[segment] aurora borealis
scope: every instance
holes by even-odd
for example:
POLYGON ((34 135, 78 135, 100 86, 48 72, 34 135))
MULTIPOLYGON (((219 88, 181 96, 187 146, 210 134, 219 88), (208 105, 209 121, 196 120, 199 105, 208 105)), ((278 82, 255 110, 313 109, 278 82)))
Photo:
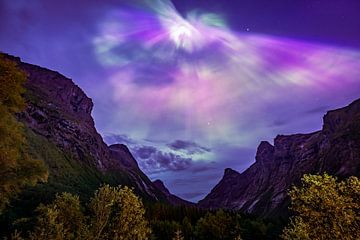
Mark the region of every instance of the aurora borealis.
MULTIPOLYGON (((2 15, 7 21, 2 21, 1 30, 9 37, 0 39, 1 51, 23 56, 24 60, 57 70, 72 78, 94 100, 95 106, 93 114, 98 129, 108 143, 122 142, 128 145, 138 161, 140 166, 151 179, 161 178, 172 192, 186 199, 195 201, 204 197, 221 177, 224 168, 229 167, 241 171, 253 163, 257 144, 262 140, 271 141, 276 135, 315 131, 321 128, 323 114, 328 110, 343 106, 360 97, 360 43, 350 45, 308 40, 303 36, 295 37, 291 34, 273 35, 268 32, 253 32, 252 28, 245 26, 241 29, 235 27, 236 17, 230 17, 226 10, 214 12, 180 1, 171 2, 166 0, 130 1, 125 2, 111 1, 98 5, 93 1, 80 1, 68 8, 51 5, 45 1, 37 0, 31 5, 22 0, 1 2, 1 9, 12 14, 2 15), (14 44, 13 38, 23 44, 14 44)), ((309 26, 309 33, 316 29, 309 26)))

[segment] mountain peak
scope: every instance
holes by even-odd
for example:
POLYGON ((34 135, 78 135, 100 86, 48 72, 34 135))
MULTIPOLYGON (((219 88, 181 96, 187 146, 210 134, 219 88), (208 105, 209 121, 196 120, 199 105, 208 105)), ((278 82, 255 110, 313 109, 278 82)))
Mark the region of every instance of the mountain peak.
POLYGON ((111 155, 115 161, 119 164, 126 167, 127 169, 135 171, 140 171, 137 161, 135 159, 126 145, 122 144, 112 144, 114 145, 110 145, 109 148, 111 155))
POLYGON ((163 182, 164 181, 159 180, 161 179, 156 179, 158 180, 153 181, 153 183, 158 189, 164 193, 169 194, 170 194, 170 192, 166 187, 163 182))
POLYGON ((240 173, 230 168, 226 168, 224 171, 224 177, 227 176, 236 175, 240 174, 240 173))
POLYGON ((261 141, 257 149, 256 156, 255 158, 257 162, 269 162, 273 160, 274 148, 275 147, 268 142, 266 141, 261 141))

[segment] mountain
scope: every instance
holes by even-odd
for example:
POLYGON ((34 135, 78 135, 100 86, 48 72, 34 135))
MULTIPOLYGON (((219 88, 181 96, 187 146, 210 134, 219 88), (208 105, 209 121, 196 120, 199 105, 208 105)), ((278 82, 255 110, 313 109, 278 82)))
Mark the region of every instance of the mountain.
POLYGON ((280 135, 275 138, 273 145, 265 141, 261 142, 257 149, 256 160, 248 169, 241 173, 227 168, 221 180, 203 200, 199 201, 198 206, 206 208, 218 208, 239 209, 245 212, 265 217, 287 216, 289 213, 287 209, 290 202, 287 191, 294 184, 298 184, 302 176, 307 173, 317 174, 326 172, 341 178, 360 175, 360 99, 355 101, 346 107, 328 112, 324 117, 322 130, 308 134, 280 135))
POLYGON ((184 200, 180 198, 175 195, 171 194, 169 190, 166 187, 162 181, 158 179, 159 180, 155 180, 153 183, 157 188, 158 189, 166 196, 167 201, 173 205, 179 205, 190 206, 195 205, 194 203, 184 200))
POLYGON ((24 96, 26 100, 26 109, 16 117, 24 124, 27 139, 29 144, 28 149, 29 153, 38 159, 42 159, 48 167, 50 173, 48 182, 26 190, 20 198, 25 201, 29 199, 43 199, 51 199, 56 193, 65 191, 79 194, 81 198, 89 198, 100 185, 106 183, 113 185, 128 185, 134 188, 135 192, 148 201, 156 201, 167 202, 167 196, 160 191, 140 169, 136 161, 126 146, 121 144, 107 146, 95 128, 91 113, 93 106, 92 100, 70 79, 57 72, 23 62, 19 58, 4 54, 5 58, 15 62, 29 76, 25 85, 26 91, 24 96))

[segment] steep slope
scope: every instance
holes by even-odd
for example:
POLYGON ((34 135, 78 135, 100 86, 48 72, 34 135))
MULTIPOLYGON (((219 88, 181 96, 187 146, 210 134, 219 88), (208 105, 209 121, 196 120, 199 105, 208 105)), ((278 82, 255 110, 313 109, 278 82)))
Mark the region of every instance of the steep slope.
MULTIPOLYGON (((109 146, 111 158, 116 160, 116 163, 120 165, 133 180, 133 184, 135 188, 140 189, 150 195, 154 198, 158 200, 166 200, 167 198, 165 194, 163 194, 161 190, 157 188, 157 186, 151 182, 149 178, 142 172, 138 165, 138 164, 126 145, 122 144, 116 144, 109 146)), ((116 172, 118 168, 115 165, 115 169, 111 172, 116 172)))
POLYGON ((288 136, 280 135, 275 138, 273 147, 269 142, 261 142, 257 149, 256 158, 256 162, 241 174, 233 170, 226 169, 222 179, 203 200, 199 201, 199 206, 207 208, 219 208, 240 209, 246 212, 261 216, 270 217, 287 214, 287 209, 289 202, 287 195, 287 190, 294 184, 298 184, 304 173, 321 173, 326 172, 341 178, 353 175, 360 176, 360 99, 355 101, 348 106, 337 110, 329 111, 324 117, 324 123, 321 131, 308 134, 297 134, 288 136))
POLYGON ((136 161, 125 146, 107 146, 95 128, 91 113, 93 106, 92 100, 76 85, 72 81, 57 72, 23 62, 18 58, 8 55, 4 57, 16 62, 28 75, 28 80, 25 85, 26 89, 25 95, 27 106, 24 112, 18 115, 18 119, 25 124, 29 145, 29 151, 35 156, 45 161, 50 170, 49 182, 43 185, 39 185, 31 190, 31 194, 43 192, 43 197, 57 192, 66 191, 77 193, 82 197, 89 197, 96 188, 103 183, 118 184, 125 184, 134 187, 136 192, 146 199, 152 201, 166 201, 166 197, 152 183, 138 167, 136 161))
POLYGON ((170 193, 170 192, 166 187, 162 181, 158 179, 159 180, 155 180, 153 183, 161 192, 165 194, 167 201, 173 205, 183 205, 190 206, 194 205, 194 203, 184 200, 177 196, 170 193))

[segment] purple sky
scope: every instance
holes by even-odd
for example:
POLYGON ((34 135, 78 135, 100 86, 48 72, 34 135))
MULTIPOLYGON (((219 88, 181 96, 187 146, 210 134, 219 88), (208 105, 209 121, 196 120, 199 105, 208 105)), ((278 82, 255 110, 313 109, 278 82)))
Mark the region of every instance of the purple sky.
POLYGON ((262 140, 271 141, 276 135, 315 131, 321 128, 323 115, 328 110, 343 106, 360 97, 360 23, 358 15, 360 2, 339 0, 259 1, 180 0, 171 2, 166 0, 108 1, 89 1, 31 0, 1 0, 0 5, 0 50, 20 57, 25 61, 40 65, 58 71, 74 80, 95 102, 93 114, 97 128, 107 143, 127 143, 144 171, 152 179, 161 178, 172 192, 188 200, 196 201, 204 197, 221 178, 224 168, 229 167, 241 171, 247 168, 254 160, 257 145, 262 140))

